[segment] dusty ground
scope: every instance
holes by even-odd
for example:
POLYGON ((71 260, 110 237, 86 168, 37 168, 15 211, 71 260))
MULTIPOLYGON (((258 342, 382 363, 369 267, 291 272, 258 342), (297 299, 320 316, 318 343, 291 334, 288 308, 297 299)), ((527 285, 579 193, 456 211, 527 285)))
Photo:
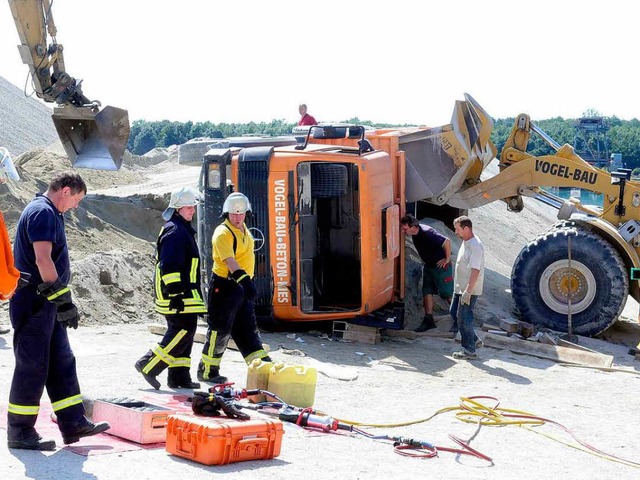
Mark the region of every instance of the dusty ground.
MULTIPOLYGON (((304 343, 280 333, 265 333, 263 340, 272 347, 274 359, 317 366, 330 376, 319 374, 315 406, 337 417, 379 424, 399 423, 428 417, 445 407, 458 405, 462 396, 495 396, 502 407, 527 411, 565 425, 580 438, 604 451, 639 462, 640 437, 632 415, 637 409, 638 374, 563 367, 550 361, 484 348, 477 362, 455 362, 450 355, 458 346, 451 340, 428 338, 410 340, 394 338, 377 345, 348 344, 311 332, 297 335, 304 343), (304 352, 305 357, 287 355, 279 346, 304 352), (355 374, 357 378, 347 381, 335 378, 355 374)), ((287 425, 281 456, 274 460, 208 468, 171 457, 161 449, 82 457, 63 449, 50 454, 10 451, 0 446, 0 476, 4 478, 97 479, 188 477, 205 473, 232 473, 238 478, 272 477, 277 478, 414 478, 426 474, 440 478, 637 478, 639 469, 592 456, 525 429, 513 426, 480 428, 457 421, 453 413, 444 413, 425 423, 397 428, 382 428, 374 432, 415 438, 443 446, 454 446, 447 434, 473 439, 471 445, 494 459, 493 465, 443 452, 438 459, 420 460, 397 456, 389 444, 344 435, 307 433, 292 425, 287 425)), ((162 320, 150 310, 153 244, 168 197, 167 192, 181 184, 196 184, 199 169, 178 165, 175 152, 155 152, 150 157, 127 163, 120 172, 81 171, 89 186, 89 197, 68 218, 67 227, 74 271, 73 289, 83 317, 81 329, 70 332, 84 394, 95 397, 151 395, 150 391, 133 367, 133 362, 159 338, 148 333, 145 324, 162 320)), ((478 321, 510 317, 513 309, 509 288, 511 265, 523 245, 555 222, 555 212, 528 201, 526 210, 520 214, 508 213, 499 202, 470 212, 487 252, 487 288, 477 307, 478 321)), ((31 152, 17 160, 25 181, 0 187, 0 201, 11 228, 25 203, 44 186, 54 170, 67 168, 59 150, 31 152)), ((638 371, 638 364, 626 351, 640 339, 637 317, 638 305, 631 301, 622 320, 604 334, 610 341, 580 338, 581 345, 615 356, 615 367, 638 371)), ((0 336, 0 390, 8 392, 13 364, 11 334, 0 336)), ((247 371, 238 352, 228 352, 223 361, 223 372, 242 387, 247 371)), ((417 281, 409 281, 407 328, 419 324, 421 298, 417 281)), ((549 424, 533 429, 569 441, 568 436, 549 424)), ((0 308, 0 323, 7 323, 6 302, 0 308)), ((5 431, 0 429, 0 445, 4 444, 5 431)), ((409 268, 409 278, 415 278, 415 269, 409 268)), ((170 395, 170 389, 156 395, 170 395)))
MULTIPOLYGON (((312 332, 290 338, 284 333, 264 333, 263 340, 271 346, 274 359, 296 364, 314 365, 334 376, 358 376, 348 381, 318 374, 315 407, 339 418, 377 424, 392 424, 427 418, 443 408, 458 405, 464 396, 494 396, 503 408, 522 410, 561 423, 585 442, 605 452, 639 462, 640 435, 632 415, 637 409, 638 374, 605 372, 561 366, 553 362, 488 348, 482 349, 480 361, 453 361, 450 353, 457 347, 452 340, 425 338, 411 341, 395 339, 376 345, 351 344, 334 341, 312 332), (306 357, 286 355, 281 347, 303 351, 306 357)), ((11 479, 125 479, 184 478, 212 474, 233 473, 235 478, 323 479, 340 477, 350 479, 424 478, 471 479, 551 478, 574 479, 637 479, 639 470, 570 448, 556 441, 573 442, 565 432, 549 423, 531 430, 513 426, 479 428, 457 420, 452 411, 422 423, 405 427, 365 428, 372 433, 415 438, 443 447, 455 447, 448 434, 470 441, 472 447, 493 458, 493 464, 444 452, 435 459, 411 459, 396 454, 389 443, 345 435, 309 433, 287 423, 280 456, 272 460, 240 463, 210 468, 170 456, 163 449, 81 456, 64 449, 51 453, 12 451, 0 446, 0 476, 11 479)), ((143 325, 84 327, 69 333, 77 359, 81 384, 85 395, 108 398, 118 395, 149 398, 152 392, 133 367, 134 360, 159 338, 149 334, 143 325)), ((631 370, 633 362, 625 348, 599 340, 581 339, 582 344, 615 356, 617 366, 631 370)), ((244 385, 247 370, 238 351, 228 351, 223 360, 222 369, 239 387, 244 385)), ((0 390, 8 391, 13 360, 8 336, 0 337, 0 390)), ((154 395, 171 395, 174 391, 164 388, 154 395)), ((4 444, 5 431, 0 429, 0 444, 4 444)), ((85 442, 89 445, 99 445, 99 440, 85 442)), ((483 400, 492 406, 494 400, 483 400)))

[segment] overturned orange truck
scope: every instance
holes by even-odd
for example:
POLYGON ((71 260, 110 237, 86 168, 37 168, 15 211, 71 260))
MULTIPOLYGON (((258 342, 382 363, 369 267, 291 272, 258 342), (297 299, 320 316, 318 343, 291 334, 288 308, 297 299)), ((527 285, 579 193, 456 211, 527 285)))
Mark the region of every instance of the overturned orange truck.
POLYGON ((511 288, 515 306, 524 320, 544 327, 591 336, 611 326, 623 309, 628 295, 640 300, 640 183, 631 180, 630 170, 608 172, 594 167, 577 155, 570 145, 558 145, 524 114, 519 114, 499 155, 491 140, 492 120, 473 98, 468 95, 456 102, 451 123, 442 127, 370 130, 351 126, 313 126, 302 143, 295 145, 213 149, 205 155, 201 179, 205 195, 204 211, 199 215, 203 252, 211 252, 210 239, 226 195, 234 189, 249 195, 254 215, 247 222, 256 240, 257 269, 254 276, 259 292, 257 308, 262 315, 290 322, 342 319, 385 328, 401 328, 404 291, 404 242, 397 223, 408 207, 420 217, 433 217, 449 225, 463 211, 502 199, 511 211, 518 212, 524 208, 523 196, 533 198, 558 209, 558 222, 522 248, 512 269, 511 288), (576 199, 565 200, 548 193, 542 186, 579 188, 602 194, 601 206, 584 206, 576 199), (549 155, 533 156, 526 151, 531 136, 536 134, 549 145, 549 155), (481 179, 484 168, 496 157, 499 161, 499 174, 481 179))
MULTIPOLYGON (((266 146, 209 150, 204 159, 202 181, 205 192, 204 222, 200 222, 204 252, 211 252, 210 239, 225 196, 233 190, 245 193, 252 203, 253 215, 246 221, 256 241, 256 270, 254 279, 259 294, 256 304, 258 314, 286 321, 310 321, 348 319, 385 328, 401 328, 403 319, 404 275, 404 240, 399 228, 399 219, 404 215, 407 202, 445 195, 449 187, 470 168, 482 169, 495 153, 487 144, 491 126, 483 127, 482 122, 490 122, 488 116, 480 118, 467 101, 456 104, 455 121, 462 123, 436 129, 416 128, 367 131, 359 126, 334 126, 312 127, 302 144, 278 147, 266 146), (424 172, 424 165, 438 165, 438 172, 424 172), (460 137, 460 131, 474 130, 467 141, 460 137), (483 164, 476 168, 471 158, 483 164)), ((205 267, 210 272, 210 260, 206 259, 205 267)))

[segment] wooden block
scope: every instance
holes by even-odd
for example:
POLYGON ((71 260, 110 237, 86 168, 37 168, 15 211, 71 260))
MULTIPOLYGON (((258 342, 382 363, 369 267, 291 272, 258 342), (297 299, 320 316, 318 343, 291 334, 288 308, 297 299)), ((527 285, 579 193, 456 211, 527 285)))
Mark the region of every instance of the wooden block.
POLYGON ((519 323, 517 320, 507 319, 500 319, 499 322, 499 327, 503 330, 509 333, 514 333, 518 332, 519 328, 519 323))
POLYGON ((538 332, 534 335, 526 338, 526 340, 536 342, 538 342, 541 337, 543 336, 543 332, 538 332))
POLYGON ((561 338, 557 338, 556 341, 557 341, 557 345, 569 348, 572 348, 595 353, 599 353, 593 350, 578 344, 565 340, 561 338))
POLYGON ((519 322, 518 325, 518 333, 523 336, 522 337, 526 338, 531 337, 534 333, 534 327, 531 323, 523 322, 519 322))
POLYGON ((367 333, 346 330, 343 334, 342 338, 343 340, 352 341, 368 344, 375 344, 380 342, 381 338, 380 333, 376 331, 367 333))
POLYGON ((489 333, 496 335, 504 336, 508 336, 508 332, 507 332, 503 330, 488 330, 488 334, 489 333))
POLYGON ((488 333, 484 336, 483 341, 485 346, 501 349, 506 349, 516 353, 526 354, 559 362, 581 365, 587 365, 599 367, 611 367, 613 363, 613 356, 554 345, 549 345, 541 343, 530 342, 513 338, 500 336, 488 333))
POLYGON ((539 340, 540 343, 551 345, 557 345, 557 339, 553 336, 546 332, 543 332, 542 335, 539 340))
POLYGON ((497 325, 487 323, 483 323, 482 328, 481 326, 482 331, 486 331, 485 332, 492 330, 499 330, 500 327, 497 325))
POLYGON ((361 333, 366 334, 377 333, 379 329, 375 327, 353 324, 346 323, 346 326, 345 331, 352 332, 361 333))

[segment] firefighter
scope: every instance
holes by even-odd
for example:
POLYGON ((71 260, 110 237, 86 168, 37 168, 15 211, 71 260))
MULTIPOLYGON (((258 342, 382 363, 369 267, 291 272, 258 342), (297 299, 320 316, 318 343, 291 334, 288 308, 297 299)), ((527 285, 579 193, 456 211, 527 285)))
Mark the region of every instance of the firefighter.
POLYGON ((81 438, 102 432, 110 428, 107 422, 94 423, 86 418, 76 371, 76 361, 69 343, 67 328, 77 328, 79 316, 68 285, 71 275, 63 213, 78 206, 88 189, 79 174, 66 172, 53 177, 44 194, 38 194, 24 209, 19 219, 14 246, 15 265, 18 270, 30 274, 29 284, 16 292, 10 300, 10 317, 14 333, 13 342, 15 366, 9 397, 7 438, 9 448, 40 450, 55 450, 55 440, 43 440, 34 428, 38 415, 41 396, 46 387, 65 444, 75 443, 81 438))
POLYGON ((198 367, 198 380, 218 384, 227 382, 227 377, 220 375, 220 363, 230 337, 234 340, 248 366, 255 359, 261 359, 266 362, 271 362, 270 358, 262 346, 262 342, 257 326, 253 302, 257 294, 252 278, 255 264, 254 240, 245 223, 246 214, 251 212, 250 202, 244 194, 237 192, 229 195, 223 205, 223 222, 215 228, 212 240, 213 271, 209 285, 208 306, 208 329, 201 360, 198 367))
POLYGON ((157 241, 156 258, 156 266, 154 278, 155 308, 157 312, 165 316, 168 328, 162 340, 136 362, 135 367, 150 385, 157 390, 161 386, 156 376, 168 367, 168 379, 167 383, 170 388, 182 388, 195 389, 200 387, 199 383, 192 381, 190 373, 192 347, 197 324, 197 317, 206 313, 206 307, 201 293, 200 256, 195 236, 196 232, 191 224, 196 211, 196 207, 201 201, 201 194, 193 188, 186 187, 172 193, 169 205, 162 216, 166 222, 161 230, 157 241))

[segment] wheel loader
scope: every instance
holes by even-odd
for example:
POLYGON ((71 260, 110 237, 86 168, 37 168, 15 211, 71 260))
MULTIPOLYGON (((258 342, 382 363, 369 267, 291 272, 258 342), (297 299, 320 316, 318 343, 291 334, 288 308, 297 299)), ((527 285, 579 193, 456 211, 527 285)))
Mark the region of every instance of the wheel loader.
MULTIPOLYGON (((256 239, 258 311, 284 321, 346 320, 384 328, 401 328, 404 291, 404 241, 397 224, 408 205, 447 224, 465 211, 500 199, 515 214, 523 209, 523 197, 531 197, 557 208, 559 222, 523 247, 512 269, 512 293, 516 307, 526 321, 562 332, 571 329, 575 334, 594 335, 611 326, 622 310, 629 294, 640 301, 637 278, 640 266, 640 184, 631 181, 628 169, 610 173, 596 168, 579 157, 569 145, 559 146, 524 114, 517 116, 509 138, 499 155, 490 138, 494 122, 470 95, 456 102, 451 123, 440 127, 366 130, 356 126, 319 126, 311 128, 303 142, 295 146, 214 148, 205 154, 201 179, 206 198, 200 224, 203 253, 211 250, 210 239, 226 195, 235 189, 248 195, 254 207, 253 216, 246 221, 256 239), (584 206, 577 199, 563 200, 541 187, 577 187, 604 195, 602 208, 584 206), (555 154, 537 157, 526 153, 530 134, 539 135, 553 147, 555 154), (500 170, 493 178, 480 180, 485 167, 497 157, 500 170)), ((204 266, 211 271, 208 258, 204 266)))
POLYGON ((53 0, 8 0, 21 43, 18 47, 23 63, 28 64, 35 94, 44 101, 57 104, 52 115, 53 122, 66 153, 74 167, 108 170, 116 170, 120 168, 125 148, 129 138, 130 128, 127 111, 111 106, 101 107, 100 101, 91 101, 83 94, 81 81, 72 77, 66 72, 63 54, 63 46, 57 43, 56 37, 57 31, 52 14, 53 0))

